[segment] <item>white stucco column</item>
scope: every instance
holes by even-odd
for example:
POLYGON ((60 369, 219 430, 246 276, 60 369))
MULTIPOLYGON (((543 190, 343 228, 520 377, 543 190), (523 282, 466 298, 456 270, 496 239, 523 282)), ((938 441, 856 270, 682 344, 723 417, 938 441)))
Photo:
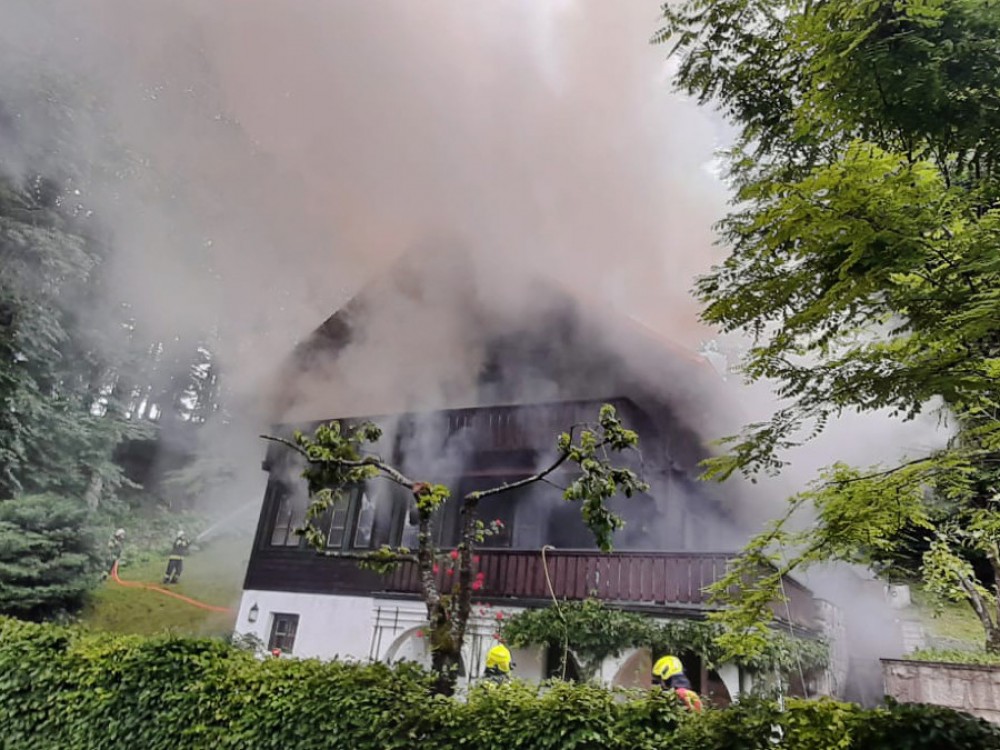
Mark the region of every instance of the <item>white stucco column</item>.
MULTIPOLYGON (((717 670, 719 677, 728 691, 731 699, 735 701, 739 699, 741 695, 740 682, 740 668, 734 664, 728 663, 720 666, 717 670)), ((749 678, 749 674, 745 677, 749 678)))

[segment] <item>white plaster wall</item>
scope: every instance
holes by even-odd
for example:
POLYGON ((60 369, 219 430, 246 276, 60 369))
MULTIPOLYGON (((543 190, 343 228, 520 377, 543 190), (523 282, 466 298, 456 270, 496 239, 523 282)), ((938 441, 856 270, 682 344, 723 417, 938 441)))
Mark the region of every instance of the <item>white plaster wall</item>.
MULTIPOLYGON (((423 631, 426 626, 426 609, 421 602, 364 597, 341 596, 246 590, 241 600, 235 631, 240 634, 252 634, 267 644, 275 613, 298 614, 299 622, 294 648, 284 656, 351 659, 363 661, 371 659, 393 662, 407 660, 429 665, 430 657, 423 631), (249 611, 255 604, 258 608, 257 622, 249 623, 249 611)), ((462 654, 471 680, 481 676, 488 650, 496 645, 497 615, 508 617, 524 609, 515 607, 488 607, 476 604, 469 622, 467 642, 462 654)), ((542 649, 512 649, 516 676, 529 680, 541 680, 544 673, 544 653, 542 649)))
MULTIPOLYGON (((235 629, 237 633, 254 635, 267 644, 275 612, 300 615, 294 649, 286 656, 364 660, 373 659, 391 662, 410 660, 429 666, 430 658, 425 637, 421 637, 426 623, 426 610, 421 602, 363 597, 248 590, 243 593, 235 629), (256 604, 259 611, 256 623, 249 623, 249 611, 256 604)), ((504 618, 525 610, 519 607, 491 607, 475 604, 468 628, 467 642, 462 654, 467 672, 466 683, 481 678, 487 652, 499 642, 495 639, 498 613, 504 618)), ((606 660, 600 667, 597 677, 603 683, 647 688, 650 664, 648 650, 634 649, 606 660)), ((512 649, 515 677, 530 681, 540 681, 544 678, 545 653, 543 648, 512 649)), ((739 695, 739 671, 728 664, 718 671, 734 699, 739 695)))
MULTIPOLYGON (((426 624, 426 609, 415 603, 375 599, 374 606, 379 610, 374 620, 376 629, 381 628, 383 633, 381 640, 376 639, 376 646, 372 652, 373 657, 382 661, 393 662, 405 660, 414 661, 429 666, 430 656, 424 631, 426 624)), ((466 667, 466 683, 479 679, 482 675, 488 651, 499 642, 494 638, 497 628, 496 614, 501 613, 504 618, 524 609, 508 607, 487 609, 474 604, 473 615, 468 623, 466 643, 463 649, 463 660, 466 667)), ((544 674, 544 650, 539 648, 526 649, 511 649, 515 677, 531 681, 540 681, 544 674)))
POLYGON ((255 635, 267 645, 274 613, 298 614, 299 622, 292 655, 304 658, 310 657, 367 659, 373 632, 372 612, 374 600, 370 597, 330 596, 284 592, 246 590, 242 597, 235 627, 237 633, 255 635), (256 604, 259 610, 256 622, 249 623, 249 611, 256 604))

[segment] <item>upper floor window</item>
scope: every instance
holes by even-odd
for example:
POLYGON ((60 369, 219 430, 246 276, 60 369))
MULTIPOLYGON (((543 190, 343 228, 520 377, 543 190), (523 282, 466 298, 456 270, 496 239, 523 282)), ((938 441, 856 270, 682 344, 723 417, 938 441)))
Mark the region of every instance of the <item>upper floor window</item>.
MULTIPOLYGON (((326 550, 371 549, 391 542, 401 521, 401 511, 388 483, 369 483, 364 486, 345 489, 327 511, 314 522, 323 535, 326 550)), ((295 532, 305 525, 309 500, 304 488, 276 482, 272 485, 271 522, 266 543, 272 547, 302 547, 302 537, 295 532)))
POLYGON ((304 525, 308 500, 303 492, 296 493, 286 485, 280 484, 275 486, 274 521, 271 528, 270 541, 270 546, 287 547, 298 547, 302 538, 294 532, 304 525))
POLYGON ((326 537, 327 550, 371 549, 390 543, 396 518, 399 514, 391 487, 386 483, 369 483, 345 490, 320 521, 326 537))
POLYGON ((326 544, 327 548, 339 549, 344 547, 344 543, 348 535, 348 528, 351 508, 352 492, 344 491, 327 512, 326 523, 326 544))

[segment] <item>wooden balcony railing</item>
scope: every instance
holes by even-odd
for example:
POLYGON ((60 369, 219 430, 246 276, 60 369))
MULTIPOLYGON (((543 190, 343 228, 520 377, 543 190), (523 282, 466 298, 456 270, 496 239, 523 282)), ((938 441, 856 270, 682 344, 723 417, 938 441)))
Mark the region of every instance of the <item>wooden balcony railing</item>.
MULTIPOLYGON (((540 551, 489 550, 481 552, 478 570, 484 573, 483 597, 537 600, 551 599, 553 591, 558 599, 580 600, 591 597, 608 602, 632 605, 710 607, 705 589, 724 575, 732 555, 719 553, 619 552, 604 554, 598 552, 551 550, 545 554, 552 593, 546 579, 545 567, 540 551)), ((807 627, 814 627, 817 615, 816 605, 809 590, 787 577, 783 583, 788 603, 775 604, 775 612, 779 617, 807 627)), ((419 593, 417 565, 407 564, 398 569, 386 579, 386 591, 399 593, 419 593)), ((444 588, 449 585, 448 575, 441 573, 438 581, 444 588)))
MULTIPOLYGON (((625 606, 702 609, 712 609, 704 589, 721 578, 732 555, 720 553, 666 552, 613 552, 551 550, 545 556, 553 591, 558 599, 580 600, 590 597, 625 606)), ((331 557, 322 558, 301 551, 256 554, 250 563, 246 583, 247 589, 286 590, 319 593, 417 595, 420 590, 416 564, 405 564, 386 576, 359 569, 356 561, 331 557)), ((478 569, 484 573, 484 586, 476 595, 485 599, 541 603, 551 599, 541 552, 533 550, 481 550, 478 569)), ((817 606, 809 590, 791 579, 785 579, 785 592, 789 602, 774 605, 777 616, 809 629, 816 627, 817 606)), ((443 571, 438 578, 443 589, 449 586, 451 578, 443 571)))

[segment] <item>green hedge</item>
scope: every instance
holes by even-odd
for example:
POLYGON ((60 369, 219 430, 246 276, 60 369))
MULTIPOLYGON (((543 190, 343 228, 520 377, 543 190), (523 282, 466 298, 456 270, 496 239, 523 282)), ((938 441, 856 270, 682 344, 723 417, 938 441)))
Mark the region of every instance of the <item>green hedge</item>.
POLYGON ((219 641, 164 637, 111 636, 0 619, 0 746, 6 750, 191 750, 232 748, 298 750, 337 748, 356 750, 428 747, 437 750, 585 749, 658 750, 742 750, 771 748, 772 725, 780 724, 786 735, 781 747, 801 749, 1000 748, 1000 730, 952 711, 919 706, 894 706, 873 711, 831 701, 791 701, 784 713, 768 702, 752 701, 697 716, 682 713, 674 702, 644 694, 612 692, 595 686, 556 683, 542 687, 519 684, 473 690, 466 701, 428 696, 429 676, 416 666, 355 665, 304 660, 260 660, 219 641))

